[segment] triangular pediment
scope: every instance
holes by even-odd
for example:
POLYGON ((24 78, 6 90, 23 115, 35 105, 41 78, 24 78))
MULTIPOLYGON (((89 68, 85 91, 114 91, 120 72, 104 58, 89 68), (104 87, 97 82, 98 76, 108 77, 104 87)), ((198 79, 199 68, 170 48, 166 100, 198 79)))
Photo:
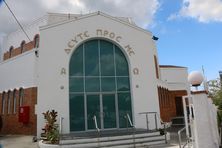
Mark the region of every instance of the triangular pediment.
POLYGON ((50 19, 50 16, 57 17, 55 16, 61 17, 65 17, 68 19, 63 19, 62 21, 58 21, 53 23, 47 23, 47 25, 43 26, 40 27, 40 30, 43 30, 58 26, 70 23, 77 21, 79 21, 90 18, 98 16, 96 17, 99 17, 109 19, 112 21, 115 21, 133 28, 146 33, 151 34, 149 31, 139 27, 133 22, 131 18, 123 17, 114 17, 105 13, 101 12, 102 11, 98 11, 96 12, 82 15, 80 14, 66 14, 52 13, 48 13, 50 19))

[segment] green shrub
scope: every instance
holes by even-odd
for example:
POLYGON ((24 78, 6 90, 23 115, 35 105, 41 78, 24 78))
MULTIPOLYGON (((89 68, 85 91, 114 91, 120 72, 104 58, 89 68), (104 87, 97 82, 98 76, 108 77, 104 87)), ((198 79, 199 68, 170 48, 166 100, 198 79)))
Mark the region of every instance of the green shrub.
POLYGON ((59 135, 58 124, 56 124, 57 119, 56 119, 58 115, 57 115, 58 113, 54 110, 53 109, 50 113, 49 109, 47 112, 43 113, 44 117, 45 121, 46 119, 45 129, 46 133, 46 137, 47 141, 48 141, 52 144, 58 144, 59 142, 59 135))

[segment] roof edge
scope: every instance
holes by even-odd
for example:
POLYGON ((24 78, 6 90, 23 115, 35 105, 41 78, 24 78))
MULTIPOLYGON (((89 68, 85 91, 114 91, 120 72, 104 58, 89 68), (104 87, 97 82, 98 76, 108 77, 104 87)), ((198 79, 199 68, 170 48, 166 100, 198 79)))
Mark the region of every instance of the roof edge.
POLYGON ((173 65, 159 65, 160 68, 188 68, 186 67, 173 65))
MULTIPOLYGON (((115 17, 100 11, 96 11, 96 12, 80 15, 79 14, 78 18, 74 19, 66 20, 62 22, 60 22, 53 24, 42 26, 40 26, 40 30, 44 30, 55 27, 61 25, 71 22, 87 18, 93 16, 100 15, 108 18, 121 23, 133 28, 148 34, 152 36, 152 33, 151 32, 140 27, 139 26, 128 23, 120 19, 117 18, 119 17, 115 17)), ((47 13, 50 14, 54 14, 54 15, 57 13, 47 13)), ((73 14, 76 15, 78 14, 73 14)), ((71 13, 70 15, 72 15, 71 13)))

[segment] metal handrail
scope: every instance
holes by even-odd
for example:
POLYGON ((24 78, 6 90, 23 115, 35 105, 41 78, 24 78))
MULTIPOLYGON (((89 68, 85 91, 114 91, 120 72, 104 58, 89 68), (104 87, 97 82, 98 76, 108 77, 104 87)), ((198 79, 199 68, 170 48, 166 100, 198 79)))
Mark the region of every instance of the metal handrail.
POLYGON ((97 119, 95 115, 94 114, 93 118, 95 126, 96 129, 99 134, 100 130, 98 127, 97 119))
MULTIPOLYGON (((142 115, 143 114, 147 115, 146 116, 146 118, 147 130, 149 130, 149 126, 148 115, 150 114, 154 114, 155 118, 155 127, 157 131, 157 116, 158 118, 157 114, 158 116, 157 112, 140 112, 142 113, 138 113, 142 115)), ((161 123, 162 123, 162 119, 161 121, 160 116, 159 118, 161 123)))
POLYGON ((178 131, 179 144, 179 148, 183 148, 181 146, 181 132, 185 130, 187 128, 185 127, 184 127, 178 131))
POLYGON ((167 122, 165 122, 161 119, 160 115, 156 113, 158 118, 159 118, 161 124, 163 124, 164 128, 165 142, 167 145, 167 137, 166 126, 167 122))
POLYGON ((170 122, 165 122, 161 119, 160 115, 156 112, 157 116, 159 119, 161 124, 165 124, 165 125, 170 122))
POLYGON ((135 139, 135 127, 132 122, 128 113, 127 113, 125 117, 127 120, 128 121, 127 124, 127 126, 129 121, 130 125, 133 129, 133 135, 132 133, 133 140, 134 148, 136 148, 135 139))
MULTIPOLYGON (((189 139, 191 138, 187 136, 186 143, 182 146, 184 147, 182 147, 181 134, 186 128, 186 126, 184 127, 178 131, 179 147, 180 148, 184 148, 187 144, 189 144, 191 139, 189 139)), ((188 126, 190 126, 189 124, 188 126)))
POLYGON ((59 143, 62 139, 62 133, 63 119, 65 118, 61 117, 60 116, 59 125, 59 143))
POLYGON ((129 115, 128 112, 126 115, 131 127, 134 127, 134 125, 133 125, 129 115))
POLYGON ((187 140, 187 141, 183 146, 183 148, 185 148, 185 146, 189 144, 189 140, 187 140))
POLYGON ((96 129, 98 134, 97 139, 98 147, 100 147, 100 128, 99 130, 98 125, 96 115, 94 115, 93 118, 95 126, 96 129))
POLYGON ((59 129, 59 133, 62 134, 62 128, 63 124, 62 126, 63 122, 63 119, 65 118, 61 117, 60 118, 60 124, 59 129))
POLYGON ((138 113, 142 115, 143 114, 147 115, 146 116, 146 118, 147 130, 149 130, 149 126, 148 115, 150 114, 154 114, 155 118, 155 128, 157 131, 157 116, 159 119, 161 124, 163 124, 164 129, 165 141, 166 145, 167 143, 167 139, 166 130, 166 126, 167 122, 163 122, 161 118, 157 112, 140 112, 142 113, 138 113))

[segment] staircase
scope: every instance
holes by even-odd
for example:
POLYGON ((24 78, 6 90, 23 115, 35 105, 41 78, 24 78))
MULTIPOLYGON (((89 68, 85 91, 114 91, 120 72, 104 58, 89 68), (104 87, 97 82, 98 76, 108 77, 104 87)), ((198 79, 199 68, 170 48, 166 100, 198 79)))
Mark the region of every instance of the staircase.
POLYGON ((172 126, 185 126, 185 121, 183 116, 177 116, 179 117, 175 117, 171 119, 172 126))
POLYGON ((117 131, 101 132, 99 136, 96 132, 80 134, 75 134, 75 136, 71 134, 67 135, 63 135, 61 140, 60 141, 60 146, 63 148, 113 148, 120 148, 147 147, 153 145, 160 144, 164 144, 166 143, 165 139, 165 135, 160 135, 159 131, 154 131, 136 130, 136 131, 132 133, 132 129, 131 131, 126 130, 128 131, 117 131))

